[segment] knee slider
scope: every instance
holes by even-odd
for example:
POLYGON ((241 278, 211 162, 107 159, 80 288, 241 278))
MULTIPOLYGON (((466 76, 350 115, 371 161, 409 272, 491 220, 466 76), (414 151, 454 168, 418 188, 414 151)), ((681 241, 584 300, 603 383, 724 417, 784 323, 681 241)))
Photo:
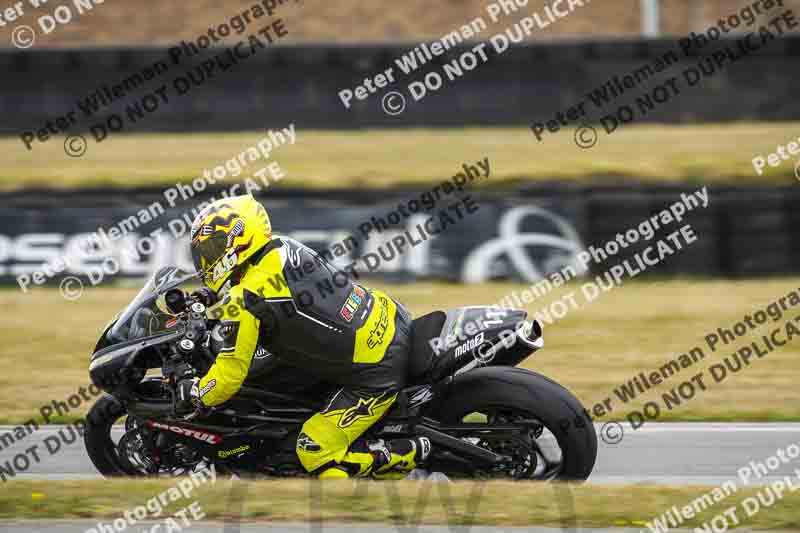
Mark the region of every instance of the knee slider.
POLYGON ((348 473, 343 469, 339 467, 331 467, 320 473, 319 478, 320 480, 339 479, 349 479, 350 477, 348 473))

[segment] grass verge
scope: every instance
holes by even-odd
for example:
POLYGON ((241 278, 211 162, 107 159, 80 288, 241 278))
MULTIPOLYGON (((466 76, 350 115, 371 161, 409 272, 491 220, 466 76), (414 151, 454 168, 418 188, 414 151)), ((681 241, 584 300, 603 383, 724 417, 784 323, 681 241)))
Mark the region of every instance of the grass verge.
MULTIPOLYGON (((324 482, 297 480, 239 482, 235 493, 228 481, 219 480, 213 485, 201 486, 168 506, 160 518, 167 516, 197 500, 209 521, 240 518, 245 521, 270 521, 361 522, 405 524, 439 524, 521 526, 541 525, 579 527, 637 527, 645 529, 647 524, 674 506, 682 508, 710 491, 712 487, 606 486, 520 483, 502 482, 435 484, 414 482, 384 483, 324 482)), ((124 511, 144 504, 175 484, 169 481, 98 480, 94 481, 11 481, 4 485, 4 497, 0 502, 0 519, 112 519, 121 517, 124 511)), ((759 489, 741 488, 680 525, 684 529, 699 527, 732 506, 741 527, 763 530, 772 529, 797 530, 800 526, 800 493, 787 493, 773 505, 749 516, 742 502, 756 497, 759 489)))
MULTIPOLYGON (((491 186, 540 181, 563 180, 603 184, 628 180, 652 182, 719 182, 795 184, 793 160, 778 167, 767 166, 762 177, 756 174, 750 160, 758 154, 765 155, 798 136, 799 123, 745 123, 694 125, 627 125, 608 137, 598 125, 599 139, 594 147, 585 151, 575 145, 573 128, 565 129, 538 142, 528 128, 485 128, 328 131, 297 129, 297 144, 276 149, 272 156, 288 174, 279 186, 302 187, 383 187, 395 185, 436 183, 455 174, 463 163, 472 163, 487 156, 491 163, 491 186)), ((97 145, 89 136, 87 153, 79 158, 68 158, 63 151, 64 138, 55 138, 28 152, 17 137, 0 137, 0 190, 33 186, 60 187, 160 185, 165 186, 199 177, 202 171, 224 163, 258 141, 264 132, 234 133, 162 134, 116 135, 97 145)), ((255 161, 238 180, 262 167, 255 161)), ((237 180, 229 177, 222 184, 237 180)))

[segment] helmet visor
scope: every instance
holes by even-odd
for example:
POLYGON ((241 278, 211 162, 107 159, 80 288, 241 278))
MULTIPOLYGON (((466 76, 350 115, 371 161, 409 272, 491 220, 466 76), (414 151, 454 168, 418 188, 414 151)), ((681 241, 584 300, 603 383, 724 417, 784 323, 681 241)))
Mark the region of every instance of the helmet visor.
POLYGON ((195 268, 199 271, 205 274, 221 259, 227 250, 228 237, 226 233, 222 231, 215 231, 212 235, 200 241, 193 242, 191 247, 192 251, 192 257, 195 268))

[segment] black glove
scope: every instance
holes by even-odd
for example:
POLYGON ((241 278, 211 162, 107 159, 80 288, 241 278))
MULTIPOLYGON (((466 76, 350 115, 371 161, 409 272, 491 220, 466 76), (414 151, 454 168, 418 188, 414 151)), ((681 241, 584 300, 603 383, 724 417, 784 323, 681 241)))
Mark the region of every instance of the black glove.
POLYGON ((208 308, 215 304, 218 300, 216 293, 208 287, 203 287, 191 293, 191 298, 201 302, 208 308))
POLYGON ((183 414, 192 413, 199 410, 203 406, 199 397, 199 378, 193 378, 189 379, 184 379, 178 382, 176 392, 176 410, 178 414, 183 414))

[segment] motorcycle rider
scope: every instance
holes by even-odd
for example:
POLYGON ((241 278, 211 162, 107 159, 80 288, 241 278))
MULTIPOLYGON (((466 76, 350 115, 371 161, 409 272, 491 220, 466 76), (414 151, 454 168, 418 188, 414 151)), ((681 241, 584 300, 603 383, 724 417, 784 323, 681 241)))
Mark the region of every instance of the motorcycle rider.
POLYGON ((294 239, 273 235, 266 209, 250 195, 217 200, 199 213, 190 230, 192 259, 205 287, 196 293, 209 306, 222 297, 220 334, 224 345, 205 377, 182 380, 177 387, 181 406, 196 409, 219 405, 237 393, 247 375, 255 352, 270 358, 268 365, 283 363, 342 387, 328 401, 326 407, 305 422, 296 442, 296 452, 304 469, 323 478, 369 477, 401 478, 418 466, 430 453, 431 445, 427 437, 366 442, 357 439, 386 413, 405 384, 410 338, 411 318, 403 306, 380 291, 358 285, 319 254, 294 239))

